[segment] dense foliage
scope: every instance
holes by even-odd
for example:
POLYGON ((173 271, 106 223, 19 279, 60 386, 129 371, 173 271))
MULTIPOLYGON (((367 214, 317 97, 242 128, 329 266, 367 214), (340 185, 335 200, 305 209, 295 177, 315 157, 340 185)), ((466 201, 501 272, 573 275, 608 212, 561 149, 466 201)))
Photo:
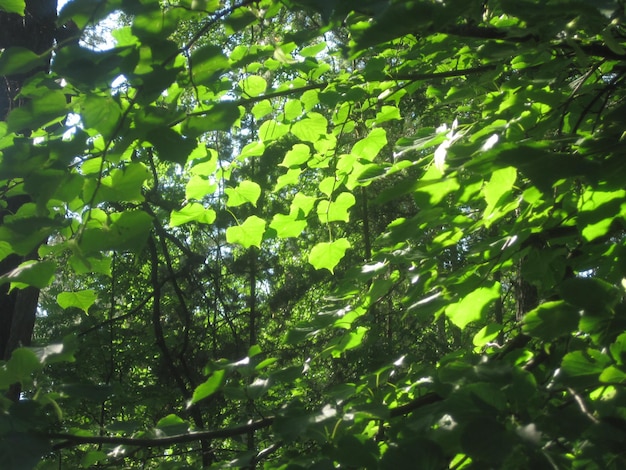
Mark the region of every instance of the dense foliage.
MULTIPOLYGON (((0 55, 0 76, 20 85, 0 126, 0 259, 20 261, 0 277, 6 293, 40 289, 32 346, 12 348, 0 369, 0 465, 3 469, 92 468, 547 468, 617 469, 626 467, 626 243, 626 146, 626 8, 622 0, 243 0, 236 2, 217 0, 69 0, 54 21, 66 34, 45 51, 7 46, 0 55)), ((0 15, 30 15, 23 0, 0 0, 0 15)))

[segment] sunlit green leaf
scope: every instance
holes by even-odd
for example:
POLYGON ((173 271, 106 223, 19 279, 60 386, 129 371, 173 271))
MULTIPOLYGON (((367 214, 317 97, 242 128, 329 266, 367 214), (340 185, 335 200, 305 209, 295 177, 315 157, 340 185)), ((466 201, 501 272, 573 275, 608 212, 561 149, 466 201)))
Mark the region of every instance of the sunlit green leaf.
POLYGON ((349 209, 356 203, 356 200, 352 193, 347 192, 343 192, 336 197, 333 201, 323 200, 318 203, 317 210, 318 216, 321 222, 326 223, 334 221, 341 221, 348 222, 350 217, 349 209))
POLYGON ((265 232, 266 221, 256 216, 249 216, 244 222, 239 225, 229 227, 226 231, 226 238, 228 243, 239 244, 246 248, 253 246, 260 247, 263 236, 265 232))
POLYGON ((32 286, 41 289, 45 288, 51 283, 55 273, 57 265, 54 261, 40 261, 30 260, 22 263, 16 268, 11 271, 0 276, 0 284, 11 283, 13 286, 21 288, 28 286, 32 286))
POLYGON ((308 257, 309 263, 317 269, 326 269, 333 273, 337 265, 345 255, 345 253, 351 246, 350 242, 345 238, 341 238, 331 242, 325 242, 319 243, 313 247, 308 257))
POLYGON ((325 135, 328 130, 328 123, 326 118, 319 113, 309 112, 305 118, 293 124, 290 131, 297 137, 303 141, 311 142, 313 143, 319 140, 320 136, 325 135))
POLYGON ((265 149, 265 145, 261 142, 256 141, 248 144, 244 147, 238 157, 238 160, 242 161, 247 158, 260 156, 264 154, 265 149))
POLYGON ((321 52, 326 48, 326 43, 324 42, 319 42, 319 43, 308 46, 305 47, 300 50, 299 53, 302 57, 313 57, 320 53, 321 52))
POLYGON ((194 199, 201 200, 206 196, 213 193, 217 188, 217 184, 211 184, 208 179, 202 176, 198 175, 193 175, 188 181, 185 188, 185 196, 187 200, 194 199))
POLYGON ((351 151, 351 153, 358 156, 358 158, 371 161, 376 157, 383 147, 387 144, 386 131, 382 128, 376 128, 369 133, 367 137, 356 142, 351 151))
MULTIPOLYGON (((507 194, 509 194, 517 177, 517 173, 515 168, 510 167, 506 168, 500 169, 492 173, 490 180, 484 185, 483 192, 487 205, 483 217, 488 220, 497 216, 500 210, 501 205, 501 200, 504 199, 507 194)), ((489 225, 492 224, 490 220, 489 225)))
POLYGON ((191 222, 197 222, 203 224, 212 224, 216 218, 216 212, 212 209, 208 209, 199 203, 188 203, 181 209, 172 211, 170 217, 169 226, 174 227, 179 226, 191 222))
POLYGON ((322 354, 330 354, 334 357, 339 357, 344 351, 359 347, 362 343, 364 337, 368 330, 367 328, 359 326, 353 331, 344 332, 340 336, 336 338, 327 345, 322 354))
POLYGON ((262 142, 266 142, 278 139, 283 136, 288 132, 288 127, 276 121, 272 120, 268 120, 263 123, 260 127, 258 133, 260 138, 262 142))
POLYGON ((286 153, 285 157, 280 165, 286 167, 290 167, 299 166, 307 162, 310 157, 310 150, 308 146, 304 144, 296 144, 286 153))
POLYGON ((242 181, 236 188, 226 188, 225 192, 228 196, 228 200, 227 205, 231 207, 236 207, 244 204, 249 203, 256 207, 257 201, 261 194, 261 188, 257 183, 250 181, 242 181))
POLYGON ((275 214, 269 227, 276 230, 278 238, 298 237, 307 226, 306 220, 298 219, 291 215, 275 214))
POLYGON ((278 192, 283 188, 290 185, 294 185, 298 183, 300 175, 301 175, 302 171, 300 168, 291 168, 284 174, 279 176, 277 180, 276 184, 272 192, 278 192))
POLYGON ((470 322, 486 317, 488 307, 500 296, 500 287, 499 283, 495 283, 490 287, 479 287, 465 296, 457 303, 453 304, 446 308, 446 314, 450 321, 463 330, 470 322))
POLYGON ((244 94, 250 97, 256 97, 262 94, 266 90, 267 86, 267 82, 263 77, 256 75, 250 75, 244 79, 239 82, 239 86, 242 90, 244 94))
POLYGON ((193 404, 212 395, 220 389, 224 382, 225 378, 225 370, 222 369, 214 371, 208 379, 197 387, 194 391, 191 399, 190 404, 193 404))
POLYGON ((91 289, 86 289, 86 290, 67 292, 62 292, 57 295, 57 303, 64 309, 72 307, 78 308, 82 310, 86 313, 88 313, 89 309, 97 299, 97 295, 95 291, 91 289))
POLYGON ((8 13, 16 13, 24 17, 25 3, 23 0, 0 0, 0 9, 8 13))

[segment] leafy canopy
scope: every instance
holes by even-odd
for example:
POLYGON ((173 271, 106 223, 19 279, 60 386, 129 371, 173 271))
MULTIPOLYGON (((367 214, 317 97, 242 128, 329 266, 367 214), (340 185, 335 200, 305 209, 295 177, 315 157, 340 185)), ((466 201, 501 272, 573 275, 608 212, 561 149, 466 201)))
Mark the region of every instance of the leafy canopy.
MULTIPOLYGON (((0 225, 0 256, 39 254, 0 278, 14 290, 32 286, 42 289, 34 348, 18 348, 0 368, 0 390, 19 382, 25 392, 18 403, 2 400, 0 459, 7 468, 88 468, 97 464, 143 468, 255 467, 281 468, 623 468, 626 402, 625 216, 625 6, 621 0, 489 0, 412 1, 370 0, 107 2, 71 1, 62 7, 57 24, 75 23, 84 39, 56 44, 50 74, 36 73, 20 89, 21 102, 0 125, 0 174, 4 199, 25 194, 27 201, 0 225), (88 38, 108 37, 100 47, 90 45, 88 38)), ((41 67, 44 57, 18 47, 0 53, 0 76, 23 74, 41 67)), ((24 15, 24 1, 0 0, 1 11, 24 15)))

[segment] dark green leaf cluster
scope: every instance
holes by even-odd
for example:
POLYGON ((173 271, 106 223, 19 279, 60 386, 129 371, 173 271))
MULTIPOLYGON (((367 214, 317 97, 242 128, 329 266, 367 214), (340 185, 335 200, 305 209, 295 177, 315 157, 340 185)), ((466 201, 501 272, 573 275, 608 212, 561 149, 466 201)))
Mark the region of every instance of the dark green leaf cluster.
MULTIPOLYGON (((0 52, 0 75, 21 87, 0 130, 0 261, 11 268, 0 274, 0 307, 14 290, 41 289, 33 347, 18 347, 0 366, 0 391, 21 390, 20 400, 0 400, 0 459, 9 468, 448 468, 624 469, 626 428, 626 203, 624 151, 626 104, 626 7, 621 0, 357 1, 109 1, 72 0, 61 9, 57 22, 104 35, 98 49, 83 41, 58 41, 48 53, 12 46, 0 52), (40 72, 52 56, 50 73, 40 72)), ((24 2, 0 0, 0 15, 25 15, 24 2)))

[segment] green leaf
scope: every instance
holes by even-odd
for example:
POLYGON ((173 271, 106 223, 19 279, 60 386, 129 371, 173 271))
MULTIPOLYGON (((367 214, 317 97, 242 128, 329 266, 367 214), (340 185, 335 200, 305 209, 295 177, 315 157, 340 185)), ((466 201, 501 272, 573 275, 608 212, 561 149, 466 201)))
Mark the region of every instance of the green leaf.
POLYGON ((359 347, 362 343, 368 328, 360 326, 353 331, 346 332, 331 341, 322 352, 323 355, 330 354, 336 358, 341 356, 341 354, 347 350, 353 349, 359 347))
POLYGON ((116 169, 112 171, 110 175, 99 179, 91 179, 86 182, 84 189, 86 201, 93 198, 94 203, 107 202, 141 202, 144 200, 143 191, 143 184, 150 175, 149 170, 141 163, 136 162, 128 164, 124 169, 116 169), (93 196, 94 191, 98 192, 93 196))
POLYGON ((157 421, 156 428, 165 435, 174 435, 181 434, 185 433, 189 431, 189 424, 182 419, 178 416, 174 414, 170 414, 157 421))
POLYGON ((269 379, 257 377, 251 384, 246 387, 246 393, 247 397, 252 400, 256 400, 267 393, 271 386, 271 382, 269 379))
POLYGON ((580 319, 577 309, 563 301, 550 301, 542 304, 525 315, 522 328, 524 332, 532 336, 546 341, 550 341, 570 333, 576 330, 580 319))
POLYGON ((62 343, 52 343, 42 347, 34 347, 30 348, 37 356, 40 362, 45 365, 63 362, 75 362, 75 354, 78 348, 77 336, 70 334, 63 338, 62 343))
POLYGON ((559 287, 559 292, 565 301, 575 306, 580 308, 587 314, 598 314, 609 313, 615 306, 620 301, 621 295, 620 291, 614 286, 600 279, 588 278, 571 278, 564 281, 559 287))
POLYGON ((377 112, 376 116, 373 120, 373 123, 377 125, 393 120, 401 120, 402 118, 400 112, 398 108, 394 106, 384 105, 379 112, 377 112))
MULTIPOLYGON (((0 9, 8 13, 15 13, 21 15, 19 16, 24 16, 25 12, 25 1, 21 0, 0 0, 0 9)), ((4 75, 4 73, 0 69, 0 75, 4 75)))
POLYGON ((92 468, 97 462, 107 459, 107 454, 102 451, 89 451, 81 458, 81 467, 86 468, 92 468))
POLYGON ((287 101, 284 106, 285 119, 288 121, 292 121, 296 119, 301 115, 303 110, 301 101, 293 99, 287 101))
POLYGON ((252 108, 252 113, 256 120, 260 120, 264 117, 273 112, 274 108, 269 100, 263 100, 256 103, 252 108))
POLYGON ((457 303, 451 305, 446 308, 445 312, 451 322, 463 330, 470 322, 482 319, 486 314, 489 307, 500 295, 500 283, 495 283, 490 287, 480 287, 474 290, 465 296, 457 303))
POLYGON ((288 133, 288 126, 274 120, 269 120, 264 122, 263 122, 259 128, 258 133, 259 137, 262 142, 267 142, 278 139, 288 133))
POLYGON ((191 55, 191 68, 193 80, 196 85, 204 84, 209 85, 213 83, 218 75, 229 69, 229 60, 224 54, 222 48, 218 46, 209 44, 196 49, 191 55))
MULTIPOLYGON (((45 66, 47 62, 45 56, 40 56, 28 49, 21 47, 10 47, 3 50, 0 55, 0 76, 5 76, 26 73, 36 68, 45 66)), ((19 0, 12 0, 13 6, 19 8, 23 7, 24 3, 19 0)), ((24 13, 23 8, 22 12, 15 12, 23 16, 24 13)), ((0 2, 0 9, 2 4, 0 2)))
POLYGON ((264 93, 267 88, 267 84, 266 80, 262 77, 257 75, 252 75, 243 79, 239 82, 239 86, 242 90, 243 94, 249 97, 255 97, 259 96, 264 93))
POLYGON ((238 161, 243 161, 247 158, 252 157, 262 156, 265 151, 265 145, 261 142, 255 141, 248 144, 243 148, 241 152, 237 158, 238 161))
POLYGON ((181 165, 185 164, 189 155, 196 147, 197 143, 195 138, 184 136, 169 128, 160 127, 152 129, 147 133, 146 137, 155 147, 161 160, 177 163, 181 165))
POLYGON ((312 248, 308 258, 309 263, 315 267, 315 269, 328 269, 332 274, 337 265, 345 255, 346 250, 352 246, 346 238, 341 238, 331 242, 325 242, 319 243, 312 248))
POLYGON ((249 10, 244 8, 239 8, 234 11, 231 15, 227 16, 225 23, 226 30, 228 35, 238 32, 242 30, 257 20, 257 16, 249 10))
MULTIPOLYGON (((101 89, 107 89, 114 80, 124 73, 131 73, 135 66, 137 58, 134 54, 137 50, 132 46, 128 46, 108 49, 104 51, 82 46, 78 42, 66 44, 55 52, 55 56, 52 65, 54 71, 82 89, 96 93, 101 89)), ((170 84, 169 79, 167 84, 160 88, 159 93, 170 84)), ((82 2, 68 2, 74 5, 82 2)), ((105 7, 97 10, 104 11, 105 7)), ((92 15, 95 13, 92 6, 92 15)), ((149 85, 153 85, 152 80, 149 85)))
POLYGON ((299 51, 299 55, 303 57, 313 57, 320 53, 321 52, 326 49, 326 42, 319 42, 319 43, 307 46, 303 48, 299 51))
POLYGON ((114 250, 138 252, 144 246, 152 227, 152 217, 143 211, 135 210, 111 214, 105 224, 100 227, 88 228, 84 231, 83 235, 79 242, 79 246, 84 254, 91 254, 95 252, 114 250))
POLYGON ((298 167, 307 162, 310 158, 310 149, 308 145, 302 144, 295 144, 292 149, 287 152, 283 160, 279 165, 289 168, 294 167, 298 167))
POLYGON ((295 195, 293 200, 291 204, 290 211, 297 214, 301 211, 303 217, 306 217, 314 207, 316 199, 312 196, 308 196, 299 192, 295 195))
POLYGON ((356 142, 351 151, 351 153, 364 160, 372 161, 387 143, 386 132, 383 128, 375 128, 369 133, 367 137, 356 142))
POLYGON ((15 287, 21 288, 31 286, 42 289, 48 286, 53 280, 57 267, 55 261, 42 261, 30 260, 22 263, 16 268, 0 277, 0 285, 10 282, 15 287))
POLYGON ((191 399, 189 403, 188 407, 193 404, 212 395, 218 391, 221 387, 225 380, 225 370, 224 369, 214 371, 208 379, 203 383, 198 386, 194 391, 191 399))
POLYGON ((266 221, 256 216, 249 216, 241 225, 230 227, 226 230, 226 238, 228 243, 239 244, 246 248, 253 246, 260 247, 265 230, 266 221))
POLYGON ((133 34, 147 42, 151 40, 166 38, 175 31, 178 23, 178 19, 176 15, 172 14, 168 15, 164 15, 161 9, 157 4, 146 3, 140 13, 136 15, 132 23, 132 30, 133 34))
POLYGON ((118 128, 119 122, 122 115, 122 111, 118 103, 110 96, 87 95, 81 104, 80 109, 81 118, 84 124, 88 128, 94 128, 99 132, 107 139, 113 137, 118 128))
POLYGON ((28 129, 33 130, 63 118, 67 115, 67 101, 64 93, 58 90, 48 90, 46 94, 42 96, 37 96, 30 99, 23 105, 12 110, 7 117, 8 130, 18 132, 28 129))
POLYGON ((26 385, 32 382, 32 375, 42 370, 43 369, 43 365, 33 350, 22 347, 14 350, 6 364, 6 370, 10 375, 13 382, 19 382, 26 385))
POLYGON ((301 168, 291 168, 284 174, 278 177, 276 184, 272 191, 275 193, 280 191, 283 188, 290 185, 296 185, 302 172, 301 168))
POLYGON ((177 426, 186 422, 183 419, 178 416, 174 414, 170 414, 165 417, 161 418, 157 423, 155 427, 160 428, 171 426, 177 426))
POLYGON ((0 261, 4 259, 8 256, 13 253, 13 249, 10 243, 9 243, 5 241, 0 241, 0 261))
POLYGON ((334 221, 341 221, 348 222, 350 217, 349 210, 356 202, 356 200, 352 193, 344 192, 337 196, 337 197, 334 201, 323 200, 318 203, 317 210, 318 217, 322 223, 328 223, 334 221))
POLYGON ((563 376, 558 379, 570 385, 585 387, 591 385, 597 386, 599 377, 606 367, 610 366, 610 359, 606 354, 594 349, 588 349, 581 351, 576 351, 568 353, 563 357, 561 364, 561 369, 563 376))
POLYGON ((291 128, 291 133, 293 134, 301 140, 307 142, 316 143, 320 138, 320 136, 326 135, 328 131, 328 121, 323 115, 315 112, 309 112, 305 118, 293 124, 291 128))
POLYGON ((483 217, 488 222, 487 227, 496 220, 501 208, 502 204, 501 200, 505 198, 510 193, 517 178, 517 173, 516 169, 511 167, 496 170, 493 172, 489 181, 483 188, 483 193, 487 203, 487 207, 484 212, 483 217))
POLYGON ((603 370, 599 377, 599 380, 604 383, 619 384, 626 384, 626 372, 615 366, 610 366, 603 370))
POLYGON ((579 200, 579 206, 580 214, 577 220, 577 225, 581 231, 584 238, 588 241, 592 241, 598 238, 606 235, 609 231, 614 220, 622 211, 623 202, 626 198, 626 191, 622 190, 612 191, 593 191, 587 190, 579 200))
POLYGON ((225 191, 228 197, 227 207, 236 207, 244 204, 249 203, 256 207, 257 201, 261 194, 261 187, 256 183, 252 181, 244 180, 235 188, 226 188, 225 191))
POLYGON ((293 215, 275 214, 269 227, 277 231, 277 236, 280 238, 299 237, 307 225, 307 220, 299 219, 293 215))
POLYGON ((210 131, 227 131, 241 118, 241 111, 237 104, 223 101, 213 104, 203 111, 202 115, 192 116, 185 120, 182 126, 184 134, 189 137, 199 136, 210 131))
POLYGON ((91 289, 87 289, 85 290, 70 292, 62 292, 57 295, 57 303, 64 309, 72 307, 78 308, 82 310, 87 314, 89 309, 97 299, 97 295, 95 291, 91 289))
POLYGON ((473 344, 478 347, 482 347, 495 340, 502 331, 502 325, 495 323, 491 323, 484 327, 475 334, 473 338, 473 344))
POLYGON ((217 188, 217 184, 208 182, 210 181, 207 178, 200 175, 193 175, 188 181, 185 188, 185 196, 187 200, 195 199, 200 200, 206 196, 210 194, 214 193, 217 188))
POLYGON ((176 227, 191 222, 196 222, 208 225, 212 224, 216 218, 216 212, 212 209, 206 209, 201 203, 187 203, 181 210, 172 210, 169 223, 170 227, 176 227))

